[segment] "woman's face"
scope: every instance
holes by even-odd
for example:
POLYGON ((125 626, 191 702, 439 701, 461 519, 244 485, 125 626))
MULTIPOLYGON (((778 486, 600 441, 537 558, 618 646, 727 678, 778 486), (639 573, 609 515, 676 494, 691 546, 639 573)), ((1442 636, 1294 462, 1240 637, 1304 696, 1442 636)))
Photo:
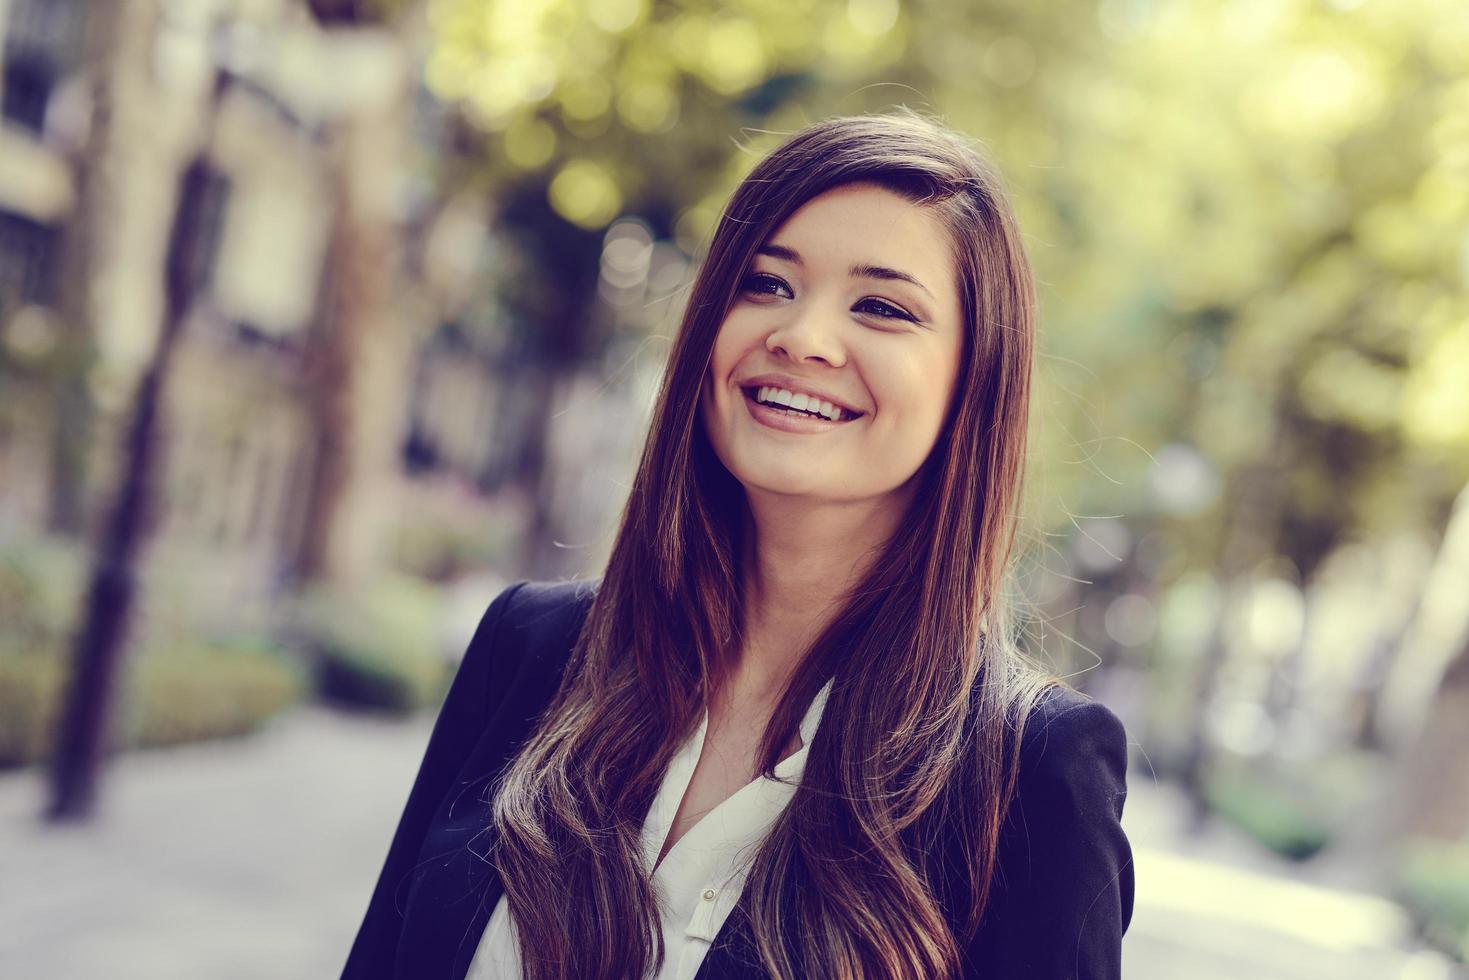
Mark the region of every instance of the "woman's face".
POLYGON ((835 502, 887 498, 901 506, 899 492, 920 467, 936 442, 956 382, 963 341, 962 313, 949 230, 936 215, 873 183, 844 185, 813 198, 792 215, 759 250, 716 339, 710 372, 701 390, 701 417, 718 458, 747 489, 835 502), (805 410, 777 406, 794 395, 795 405, 805 410), (826 404, 841 409, 834 421, 826 404))

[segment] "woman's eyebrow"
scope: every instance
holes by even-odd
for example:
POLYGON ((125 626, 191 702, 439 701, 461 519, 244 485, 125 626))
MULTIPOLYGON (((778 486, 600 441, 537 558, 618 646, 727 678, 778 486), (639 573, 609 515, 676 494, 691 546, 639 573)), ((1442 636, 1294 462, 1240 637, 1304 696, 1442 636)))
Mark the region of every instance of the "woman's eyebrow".
POLYGON ((793 263, 800 266, 803 260, 795 250, 783 246, 767 243, 757 248, 757 253, 793 263))
MULTIPOLYGON (((893 281, 907 282, 917 287, 933 298, 933 293, 916 278, 909 274, 889 267, 864 264, 857 264, 850 267, 849 274, 854 277, 893 281)), ((790 262, 797 265, 803 264, 799 253, 787 247, 774 244, 765 244, 756 249, 758 254, 790 262)))
POLYGON ((861 264, 850 267, 849 274, 856 277, 884 280, 893 280, 907 282, 917 287, 934 299, 932 292, 916 278, 907 273, 887 267, 861 264))

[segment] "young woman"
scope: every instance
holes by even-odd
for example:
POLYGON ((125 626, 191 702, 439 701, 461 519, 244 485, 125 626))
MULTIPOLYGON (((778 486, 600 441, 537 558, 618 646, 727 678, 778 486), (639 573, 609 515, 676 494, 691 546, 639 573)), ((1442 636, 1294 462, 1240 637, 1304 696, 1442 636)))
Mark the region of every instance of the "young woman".
POLYGON ((651 431, 606 571, 597 582, 521 583, 492 602, 447 696, 344 977, 684 980, 722 978, 1117 978, 1134 895, 1130 848, 1119 823, 1125 794, 1125 732, 1114 714, 1024 660, 1010 635, 1005 590, 1025 454, 1034 328, 1034 280, 998 176, 962 137, 922 117, 903 113, 827 120, 796 135, 758 165, 730 200, 693 287, 660 391, 651 431))

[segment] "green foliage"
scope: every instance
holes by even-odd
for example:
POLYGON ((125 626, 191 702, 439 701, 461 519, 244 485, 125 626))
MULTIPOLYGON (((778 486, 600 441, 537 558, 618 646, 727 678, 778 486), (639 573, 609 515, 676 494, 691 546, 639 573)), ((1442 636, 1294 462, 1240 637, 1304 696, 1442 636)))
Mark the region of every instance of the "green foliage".
POLYGON ((1287 858, 1300 861, 1311 858, 1331 841, 1333 829, 1326 812, 1316 803, 1295 790, 1276 781, 1247 773, 1236 773, 1212 778, 1206 789, 1206 798, 1212 810, 1231 822, 1273 851, 1287 858))
MULTIPOLYGON (((1427 528, 1469 476, 1469 406, 1460 368, 1469 349, 1463 230, 1469 218, 1468 18, 1459 0, 1407 0, 1385 5, 1279 4, 1243 17, 1235 4, 995 3, 917 7, 874 0, 835 6, 737 1, 712 10, 693 3, 445 0, 431 6, 427 85, 486 135, 480 177, 501 200, 541 200, 540 222, 561 221, 594 235, 619 213, 637 212, 692 252, 712 228, 723 198, 764 149, 807 121, 905 103, 934 111, 982 141, 1007 178, 1037 268, 1044 322, 1035 410, 1043 527, 1070 529, 1069 514, 1146 513, 1149 455, 1169 441, 1195 446, 1217 471, 1225 493, 1181 528, 1194 569, 1215 564, 1225 539, 1256 520, 1239 481, 1263 482, 1280 503, 1251 560, 1284 553, 1307 575, 1331 540, 1427 528)), ((575 249, 541 246, 506 289, 582 303, 592 296, 565 264, 575 249)), ((587 317, 584 311, 522 303, 540 330, 587 317)))
MULTIPOLYGON (((139 628, 138 639, 123 661, 123 690, 113 744, 121 748, 159 746, 248 733, 300 699, 308 686, 302 669, 264 637, 199 639, 199 635, 175 636, 139 628)), ((31 764, 48 757, 63 708, 75 620, 81 609, 86 571, 86 553, 80 544, 52 537, 16 537, 0 547, 0 768, 31 764)))
POLYGON ((427 658, 390 654, 383 651, 342 646, 323 650, 318 662, 317 691, 323 699, 340 704, 399 714, 408 714, 427 707, 443 693, 446 677, 444 665, 427 658))
POLYGON ((63 694, 63 672, 60 658, 54 654, 33 649, 17 649, 9 637, 0 641, 0 769, 38 762, 48 754, 63 694))
POLYGON ((300 701, 309 685, 302 668, 279 651, 262 644, 213 646, 180 650, 140 657, 131 676, 133 691, 125 724, 124 744, 142 747, 171 745, 250 733, 289 706, 300 701))
MULTIPOLYGON (((767 122, 773 109, 808 91, 813 72, 854 89, 873 72, 892 68, 904 52, 908 22, 896 4, 852 4, 836 16, 821 4, 800 3, 778 6, 744 0, 720 5, 717 11, 686 3, 611 2, 588 5, 564 0, 528 5, 510 0, 446 0, 433 5, 430 18, 436 42, 426 67, 426 81, 436 96, 460 104, 471 121, 495 137, 487 143, 493 175, 532 175, 561 217, 581 227, 599 229, 623 210, 649 210, 649 205, 684 206, 699 201, 740 170, 730 139, 742 125, 767 122)), ((766 136, 747 132, 758 143, 766 136)))
MULTIPOLYGON (((140 652, 131 670, 114 744, 122 748, 163 746, 250 733, 300 699, 307 686, 301 669, 276 650, 263 646, 203 644, 196 647, 140 652)), ((0 640, 0 768, 42 762, 50 754, 65 695, 67 649, 62 646, 20 648, 11 637, 0 640)))
POLYGON ((1469 842, 1414 840, 1401 851, 1395 885, 1395 893, 1414 914, 1429 939, 1464 962, 1469 962, 1469 842))
POLYGON ((57 538, 17 537, 0 543, 0 626, 8 643, 21 646, 41 646, 62 636, 77 614, 85 573, 85 556, 81 545, 57 538))
POLYGON ((317 692, 323 699, 341 704, 401 714, 434 705, 443 694, 449 677, 449 665, 439 653, 435 639, 440 605, 437 590, 423 582, 405 577, 383 578, 370 585, 351 589, 313 588, 300 598, 291 628, 294 639, 315 664, 317 692))
POLYGON ((1148 451, 1170 440, 1195 445, 1224 476, 1223 506, 1193 517, 1185 528, 1195 568, 1216 563, 1225 536, 1259 521, 1238 477, 1261 469, 1280 501, 1278 520, 1261 529, 1259 558, 1272 551, 1287 555, 1308 575, 1324 540, 1426 526, 1469 476, 1469 416, 1459 366, 1469 338, 1469 299, 1464 290, 1463 231, 1469 212, 1462 81, 1469 66, 1469 28, 1462 3, 1408 0, 1340 11, 1323 4, 1286 4, 1246 24, 1226 2, 1136 11, 1124 24, 1104 17, 1101 65, 1043 65, 1052 95, 1031 123, 1000 122, 993 136, 1022 197, 1023 224, 1047 246, 1036 254, 1047 318, 1038 404, 1053 526, 1065 513, 1136 513, 1150 505, 1141 495, 1148 451))
POLYGON ((63 648, 66 627, 76 614, 84 573, 84 557, 80 548, 56 538, 20 536, 6 540, 0 548, 0 768, 35 762, 46 754, 59 711, 63 688, 63 648))

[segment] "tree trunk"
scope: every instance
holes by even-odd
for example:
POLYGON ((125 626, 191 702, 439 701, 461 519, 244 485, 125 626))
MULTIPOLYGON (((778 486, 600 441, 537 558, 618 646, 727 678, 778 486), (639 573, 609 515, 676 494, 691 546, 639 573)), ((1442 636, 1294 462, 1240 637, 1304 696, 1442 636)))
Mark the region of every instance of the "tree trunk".
POLYGON ((516 346, 528 372, 538 383, 525 396, 534 407, 520 441, 522 447, 512 474, 512 484, 529 504, 530 520, 521 544, 521 575, 554 577, 566 571, 570 557, 557 541, 559 524, 550 489, 555 483, 551 417, 559 396, 570 390, 574 377, 587 358, 597 356, 602 340, 596 293, 602 235, 573 225, 551 209, 543 193, 531 186, 511 193, 502 203, 500 232, 527 258, 528 265, 545 273, 539 282, 506 283, 506 299, 523 334, 516 346))
POLYGON ((1235 490, 1224 528, 1218 570, 1222 586, 1221 602, 1195 679, 1193 725, 1181 765, 1180 779, 1190 799, 1190 824, 1196 829, 1202 827, 1208 815, 1207 779, 1211 749, 1208 725, 1219 682, 1224 672, 1230 648, 1230 635, 1239 628, 1232 615, 1238 608, 1250 568, 1267 556, 1276 538, 1283 502, 1282 474, 1277 460, 1289 459, 1288 437, 1283 426, 1278 424, 1265 462, 1241 468, 1232 482, 1235 490))
POLYGON ((1459 494, 1431 568, 1425 578, 1417 604, 1374 718, 1390 751, 1396 749, 1398 786, 1391 795, 1386 821, 1389 834, 1459 840, 1469 833, 1469 767, 1463 758, 1469 742, 1469 600, 1464 584, 1469 578, 1469 489, 1467 485, 1459 494))
POLYGON ((407 100, 398 97, 390 105, 341 120, 334 135, 332 182, 338 193, 316 329, 306 367, 315 431, 314 476, 305 510, 304 530, 295 565, 298 580, 357 582, 382 565, 386 553, 412 374, 412 332, 405 320, 398 287, 402 284, 402 230, 395 208, 400 162, 399 136, 407 130, 407 100))
POLYGON ((1469 641, 1466 641, 1447 671, 1427 715, 1423 728, 1400 770, 1404 774, 1402 791, 1393 795, 1401 807, 1394 822, 1397 836, 1425 837, 1448 841, 1462 841, 1469 833, 1469 767, 1465 760, 1465 751, 1469 744, 1469 641))
POLYGON ((1430 568, 1423 581, 1419 596, 1373 714, 1376 728, 1388 748, 1399 751, 1414 743, 1439 687, 1469 634, 1469 593, 1464 586, 1469 579, 1469 484, 1459 492, 1430 568))
POLYGON ((184 172, 165 267, 165 302, 163 322, 152 358, 136 388, 124 452, 124 464, 112 510, 97 552, 82 623, 73 648, 73 663, 52 770, 51 795, 45 817, 54 822, 85 820, 94 814, 102 759, 107 747, 136 589, 137 567, 154 505, 156 474, 160 472, 160 414, 173 356, 195 283, 196 221, 206 188, 207 168, 201 156, 184 172))

